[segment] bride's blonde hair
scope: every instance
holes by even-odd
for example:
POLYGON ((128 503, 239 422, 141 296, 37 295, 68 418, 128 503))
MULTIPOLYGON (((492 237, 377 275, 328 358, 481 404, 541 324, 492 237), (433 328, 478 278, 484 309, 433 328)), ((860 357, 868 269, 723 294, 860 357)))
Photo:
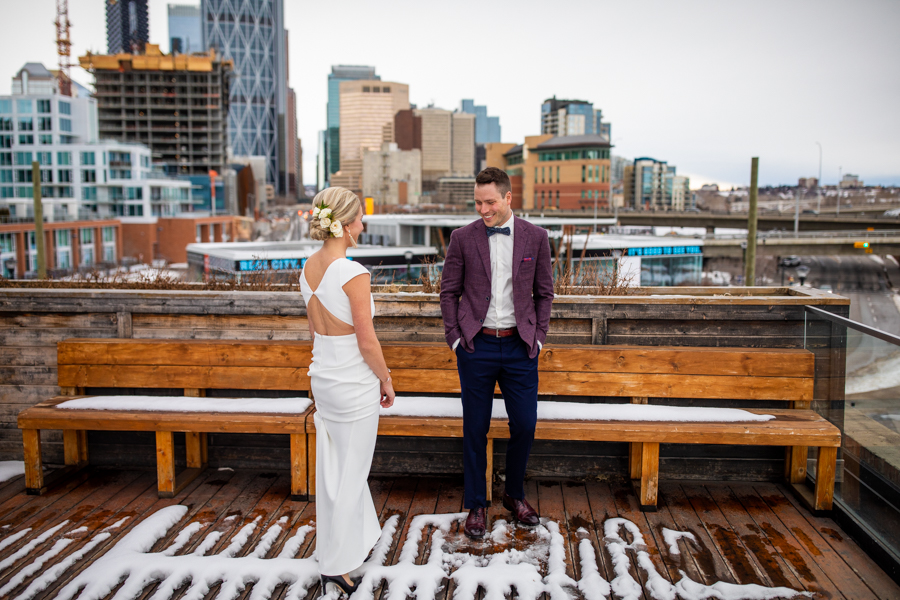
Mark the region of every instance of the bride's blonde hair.
MULTIPOLYGON (((350 190, 340 187, 329 187, 318 193, 313 200, 313 206, 332 209, 329 217, 331 221, 340 221, 342 226, 348 225, 355 220, 362 206, 358 196, 350 190)), ((311 239, 322 241, 332 237, 331 231, 320 226, 317 220, 311 220, 310 225, 310 230, 309 234, 311 239)))

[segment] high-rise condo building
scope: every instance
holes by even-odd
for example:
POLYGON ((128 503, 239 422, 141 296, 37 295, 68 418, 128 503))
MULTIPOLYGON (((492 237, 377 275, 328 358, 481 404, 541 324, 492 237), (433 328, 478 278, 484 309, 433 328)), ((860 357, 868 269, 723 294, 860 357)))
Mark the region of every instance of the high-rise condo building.
POLYGON ((474 173, 475 147, 475 115, 436 108, 415 109, 412 114, 421 119, 421 135, 423 191, 429 192, 434 190, 433 186, 439 179, 449 177, 471 177, 474 173))
POLYGON ((460 112, 475 115, 475 144, 498 143, 501 141, 501 129, 499 117, 487 115, 487 107, 482 105, 475 105, 474 100, 470 99, 462 99, 460 107, 460 112))
POLYGON ((50 221, 73 219, 106 218, 120 216, 164 216, 192 210, 191 182, 171 179, 152 169, 150 148, 141 144, 99 139, 98 130, 97 102, 86 89, 74 83, 72 96, 60 95, 56 77, 40 63, 28 63, 13 77, 12 96, 0 96, 0 211, 12 218, 33 219, 33 185, 40 184, 45 218, 50 221), (40 182, 33 182, 32 161, 40 164, 40 182))
POLYGON ((607 142, 611 142, 611 124, 602 122, 602 111, 594 108, 592 103, 580 100, 559 100, 554 96, 543 103, 541 110, 541 134, 558 136, 579 135, 598 135, 604 138, 607 142))
POLYGON ((142 53, 149 40, 149 25, 147 0, 106 0, 107 33, 108 49, 108 54, 123 53, 142 53))
POLYGON ((80 58, 80 65, 94 75, 100 137, 122 141, 143 143, 152 149, 155 164, 161 165, 169 175, 208 176, 210 170, 221 172, 227 161, 226 117, 228 113, 229 83, 232 64, 215 53, 186 55, 163 55, 156 44, 147 44, 145 54, 87 55, 80 58))
POLYGON ((327 159, 327 145, 326 141, 328 133, 326 129, 318 132, 317 145, 316 168, 316 188, 317 192, 326 188, 328 184, 327 159))
POLYGON ((394 118, 398 111, 409 109, 409 88, 407 84, 374 80, 351 80, 340 82, 340 127, 339 136, 341 169, 331 175, 330 185, 345 187, 360 193, 362 189, 362 165, 363 153, 367 150, 379 150, 383 142, 393 142, 394 118))
POLYGON ((357 80, 378 81, 382 78, 375 73, 375 66, 338 65, 332 67, 332 71, 328 76, 328 88, 327 115, 324 157, 319 160, 324 162, 325 178, 320 185, 320 190, 328 186, 330 175, 340 170, 340 82, 357 80))
POLYGON ((167 8, 168 12, 168 33, 170 44, 170 54, 188 54, 205 51, 202 38, 202 26, 200 8, 195 5, 168 4, 167 8))
POLYGON ((287 164, 286 106, 287 102, 287 58, 283 0, 201 0, 200 8, 203 27, 204 48, 213 48, 227 60, 234 61, 234 76, 231 83, 228 119, 229 148, 234 156, 266 156, 266 182, 275 186, 276 194, 286 194, 289 187, 287 164))
POLYGON ((675 166, 668 165, 666 161, 662 161, 647 157, 634 159, 633 165, 624 168, 623 182, 624 186, 624 204, 636 209, 651 210, 674 210, 679 211, 692 207, 693 200, 689 188, 689 178, 677 175, 675 166))
POLYGON ((290 72, 289 63, 289 33, 285 31, 286 90, 287 92, 284 131, 286 154, 282 169, 286 174, 286 183, 285 194, 292 199, 297 200, 305 196, 302 178, 302 150, 301 141, 298 135, 297 102, 297 96, 295 92, 290 86, 289 76, 290 72))

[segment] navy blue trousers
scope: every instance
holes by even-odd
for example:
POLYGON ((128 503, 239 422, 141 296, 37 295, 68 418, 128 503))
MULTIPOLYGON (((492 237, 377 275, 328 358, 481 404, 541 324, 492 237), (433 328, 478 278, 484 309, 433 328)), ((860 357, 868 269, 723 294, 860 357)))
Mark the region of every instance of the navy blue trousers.
POLYGON ((501 338, 492 337, 479 333, 474 339, 474 353, 468 353, 458 345, 456 352, 461 387, 464 425, 464 474, 465 488, 464 507, 470 509, 487 506, 486 497, 487 439, 493 403, 495 384, 499 384, 509 417, 510 436, 506 456, 506 493, 517 499, 524 499, 524 477, 533 441, 537 417, 538 358, 528 358, 528 348, 518 335, 501 338))

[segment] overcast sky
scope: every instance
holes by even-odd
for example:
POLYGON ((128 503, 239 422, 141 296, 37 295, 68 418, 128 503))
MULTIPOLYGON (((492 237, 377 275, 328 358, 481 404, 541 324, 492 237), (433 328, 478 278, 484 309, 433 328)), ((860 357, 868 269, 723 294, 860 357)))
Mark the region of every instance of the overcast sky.
MULTIPOLYGON (((748 184, 751 156, 760 156, 760 184, 795 184, 798 177, 818 174, 820 141, 823 149, 822 175, 825 183, 835 183, 840 171, 858 174, 865 182, 900 185, 900 2, 895 0, 815 1, 646 1, 486 2, 482 1, 432 2, 397 0, 390 2, 284 0, 290 40, 291 83, 298 95, 299 130, 304 150, 304 180, 315 183, 316 132, 324 128, 328 73, 332 64, 373 64, 383 80, 409 83, 412 103, 454 109, 462 98, 473 98, 500 118, 504 142, 521 142, 524 136, 540 134, 540 104, 550 96, 591 100, 611 124, 615 154, 630 158, 648 156, 667 161, 692 178, 692 188, 702 182, 748 184)), ((0 38, 0 94, 9 93, 11 78, 26 61, 40 61, 50 68, 55 67, 55 0, 0 1, 5 33, 0 38)), ((69 0, 74 55, 106 51, 104 0, 69 0)), ((168 51, 166 1, 150 0, 150 39, 168 51)), ((74 79, 87 84, 92 78, 78 67, 74 79)))

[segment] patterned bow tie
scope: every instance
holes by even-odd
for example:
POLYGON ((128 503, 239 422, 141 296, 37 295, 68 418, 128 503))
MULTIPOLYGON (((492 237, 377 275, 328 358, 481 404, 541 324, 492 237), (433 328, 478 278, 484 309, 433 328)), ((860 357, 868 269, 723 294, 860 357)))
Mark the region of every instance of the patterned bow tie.
POLYGON ((511 233, 510 227, 486 227, 486 233, 489 238, 494 234, 498 233, 509 236, 511 233))

